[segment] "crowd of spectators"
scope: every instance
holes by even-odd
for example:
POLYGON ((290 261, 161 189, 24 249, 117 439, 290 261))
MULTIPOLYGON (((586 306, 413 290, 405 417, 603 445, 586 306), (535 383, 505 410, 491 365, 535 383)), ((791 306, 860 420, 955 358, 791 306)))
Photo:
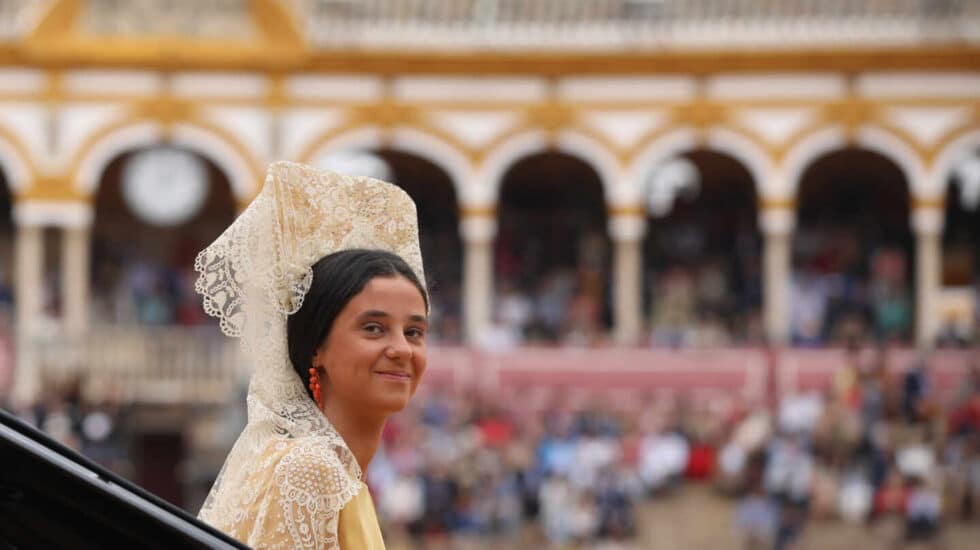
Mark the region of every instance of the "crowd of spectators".
POLYGON ((799 240, 798 248, 804 250, 796 264, 791 283, 791 332, 793 344, 802 346, 841 345, 849 339, 871 336, 880 341, 911 342, 914 326, 913 289, 909 275, 911 266, 905 250, 897 247, 880 247, 871 249, 866 259, 857 243, 842 231, 816 244, 811 244, 804 234, 799 240))
MULTIPOLYGON (((797 246, 807 252, 796 257, 790 283, 790 332, 792 345, 806 347, 840 345, 854 337, 870 337, 880 341, 910 343, 914 330, 914 299, 910 260, 903 248, 874 248, 864 262, 854 259, 860 251, 848 246, 846 236, 820 240, 823 245, 811 244, 803 234, 797 246)), ((734 262, 710 255, 699 261, 652 267, 646 271, 643 345, 662 348, 711 348, 765 344, 761 305, 762 280, 757 261, 734 262)), ((481 346, 503 349, 528 345, 568 345, 601 346, 611 343, 612 305, 607 244, 601 239, 584 239, 579 248, 580 261, 573 267, 551 267, 535 277, 519 277, 505 269, 506 257, 498 257, 497 287, 491 324, 479 337, 481 346)), ((193 250, 187 249, 174 261, 159 261, 137 253, 93 256, 91 320, 96 323, 181 326, 209 323, 194 289, 193 250)), ((432 342, 454 346, 463 342, 461 281, 457 261, 442 242, 425 243, 432 257, 433 285, 432 342)), ((56 269, 43 281, 45 314, 54 319, 60 315, 59 275, 56 269)), ((0 264, 0 310, 12 311, 14 298, 10 265, 0 264)), ((961 345, 971 337, 960 332, 942 331, 941 345, 961 345)), ((980 315, 980 290, 976 291, 975 314, 980 315)))
POLYGON ((827 390, 820 394, 786 396, 772 421, 746 419, 720 454, 718 479, 741 495, 735 519, 752 548, 789 548, 809 520, 834 518, 867 525, 883 548, 910 540, 937 544, 944 522, 980 518, 977 508, 980 496, 980 353, 974 350, 963 378, 953 394, 939 392, 926 356, 898 375, 890 363, 887 347, 872 352, 852 345, 827 390))
MULTIPOLYGON (((745 402, 731 393, 681 394, 673 391, 563 389, 542 387, 485 393, 436 387, 424 388, 407 410, 390 419, 381 444, 367 477, 388 539, 411 548, 471 542, 499 547, 598 548, 638 548, 644 503, 683 490, 689 483, 708 484, 733 503, 732 526, 749 548, 790 548, 813 521, 845 521, 863 524, 883 541, 936 540, 950 521, 980 521, 980 351, 973 351, 966 372, 951 391, 940 391, 926 357, 906 370, 890 363, 888 348, 868 349, 854 345, 846 351, 831 383, 821 392, 783 396, 778 407, 745 402)), ((124 428, 124 404, 112 399, 97 404, 85 403, 75 385, 48 388, 39 404, 14 408, 22 417, 60 441, 124 475, 135 468, 124 428)))
POLYGON ((200 305, 200 297, 193 291, 197 275, 190 266, 179 268, 142 259, 137 259, 117 267, 106 264, 100 265, 95 274, 92 315, 92 322, 110 324, 134 324, 143 326, 178 325, 184 326, 204 323, 208 321, 200 305))
POLYGON ((749 282, 742 269, 731 265, 722 258, 715 258, 687 266, 662 269, 652 278, 649 317, 649 345, 653 347, 714 348, 730 346, 760 345, 765 341, 761 313, 761 278, 755 277, 750 281, 756 288, 747 292, 733 292, 736 285, 743 287, 749 282))
POLYGON ((382 518, 396 539, 432 543, 439 539, 476 539, 514 548, 541 538, 556 546, 592 541, 598 537, 627 543, 637 530, 633 503, 642 496, 645 484, 638 469, 643 463, 644 473, 652 481, 661 473, 644 446, 643 431, 654 432, 653 419, 635 419, 632 414, 639 403, 622 409, 623 400, 529 392, 505 395, 453 395, 437 391, 419 400, 388 424, 383 445, 367 473, 382 518), (537 533, 529 531, 528 526, 537 526, 537 533))
POLYGON ((430 295, 431 309, 429 315, 429 340, 435 344, 458 345, 464 341, 462 316, 463 310, 461 287, 461 247, 458 234, 441 231, 434 231, 430 233, 423 232, 420 236, 420 244, 424 259, 427 288, 430 295))
MULTIPOLYGON (((881 341, 909 343, 914 326, 912 287, 906 276, 908 261, 903 252, 889 248, 875 253, 869 274, 830 270, 815 264, 798 265, 792 274, 790 324, 792 343, 797 346, 841 345, 854 337, 870 337, 881 341)), ((533 289, 505 279, 500 282, 494 303, 493 322, 481 337, 482 345, 500 349, 538 344, 600 346, 610 344, 611 300, 601 274, 593 269, 553 269, 540 278, 533 289)), ((732 302, 730 267, 719 261, 710 261, 698 266, 682 266, 659 271, 650 280, 650 303, 647 309, 644 346, 678 348, 709 348, 765 344, 762 313, 757 304, 732 302)), ((135 260, 95 272, 93 320, 106 323, 133 323, 143 325, 195 325, 208 322, 193 288, 197 275, 190 266, 178 268, 145 260, 135 260)), ((453 280, 439 280, 433 290, 434 305, 432 339, 437 343, 453 345, 462 342, 462 298, 459 282, 453 280)), ((0 285, 0 309, 13 307, 10 287, 0 285)), ((57 309, 56 293, 50 291, 49 309, 57 309)), ((962 337, 942 339, 945 343, 961 344, 962 337)))
POLYGON ((630 547, 637 532, 637 511, 644 501, 695 482, 711 483, 736 503, 733 523, 750 548, 789 548, 810 521, 830 519, 863 523, 884 541, 931 540, 940 535, 944 522, 980 517, 980 355, 974 354, 970 368, 953 396, 939 395, 926 362, 897 374, 886 353, 855 349, 848 352, 830 387, 823 393, 786 396, 775 411, 718 396, 703 398, 668 393, 623 395, 534 392, 493 395, 452 395, 436 392, 420 399, 390 423, 369 475, 383 521, 399 538, 423 542, 443 538, 492 540, 512 548, 524 544, 561 548, 590 544, 630 547))
MULTIPOLYGON (((730 301, 729 282, 725 267, 720 263, 709 262, 700 267, 677 267, 664 270, 651 277, 650 306, 645 317, 646 329, 643 344, 651 347, 686 348, 715 348, 736 345, 761 345, 764 341, 761 313, 759 307, 740 307, 730 301)), ((540 281, 534 292, 529 292, 508 281, 501 282, 495 306, 494 325, 488 330, 487 339, 495 348, 518 346, 524 344, 604 346, 611 343, 610 301, 600 279, 594 283, 590 271, 557 268, 548 272, 540 281)))
MULTIPOLYGON (((191 326, 214 323, 202 310, 200 295, 193 289, 199 273, 193 270, 193 261, 163 262, 136 255, 130 257, 111 259, 95 259, 93 273, 91 321, 99 324, 153 326, 191 326)), ((460 292, 458 284, 453 280, 445 280, 440 277, 431 290, 433 305, 430 322, 430 338, 434 343, 457 344, 462 341, 460 292)), ((55 292, 48 292, 48 314, 57 315, 57 296, 55 292)), ((2 307, 3 293, 0 286, 0 307, 2 307)), ((435 269, 436 273, 449 271, 435 269)))
MULTIPOLYGON (((799 347, 840 346, 853 337, 910 345, 914 337, 916 317, 913 245, 845 224, 801 227, 792 240, 792 267, 789 284, 789 330, 792 344, 799 347)), ((663 348, 703 348, 765 344, 762 319, 763 285, 761 246, 746 230, 726 250, 709 247, 720 235, 708 233, 702 224, 663 227, 647 238, 643 272, 644 345, 663 348)), ((564 263, 532 261, 545 253, 504 234, 496 249, 494 318, 483 339, 494 346, 543 345, 605 345, 612 327, 612 255, 610 242, 585 232, 564 263)), ((959 320, 955 332, 944 324, 939 344, 961 346, 970 341, 980 321, 980 279, 965 270, 974 287, 974 322, 959 320)))
MULTIPOLYGON (((905 250, 899 247, 874 247, 868 251, 860 250, 842 232, 812 243, 802 234, 797 245, 802 251, 794 261, 790 284, 789 328, 792 345, 801 347, 840 346, 855 338, 868 338, 883 342, 911 344, 915 330, 914 286, 910 276, 913 267, 905 250)), ((644 305, 644 345, 661 348, 710 348, 765 345, 766 340, 762 318, 762 276, 758 259, 735 262, 732 258, 707 256, 696 261, 647 266, 644 305)), ((524 345, 573 345, 602 346, 610 343, 612 295, 608 284, 611 274, 603 259, 609 252, 582 244, 577 267, 549 267, 532 277, 508 274, 506 258, 498 258, 497 289, 494 302, 493 321, 481 337, 483 347, 508 348, 524 345)), ((957 334, 942 332, 939 344, 961 346, 972 338, 960 328, 957 334)), ((980 314, 980 290, 976 291, 975 313, 980 314)))

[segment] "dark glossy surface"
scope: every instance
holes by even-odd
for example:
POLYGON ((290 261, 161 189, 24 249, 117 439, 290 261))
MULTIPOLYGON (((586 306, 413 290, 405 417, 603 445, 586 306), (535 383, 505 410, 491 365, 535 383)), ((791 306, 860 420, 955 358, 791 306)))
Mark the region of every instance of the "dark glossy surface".
POLYGON ((0 411, 0 548, 247 548, 176 507, 128 482, 58 443, 4 411, 0 411))

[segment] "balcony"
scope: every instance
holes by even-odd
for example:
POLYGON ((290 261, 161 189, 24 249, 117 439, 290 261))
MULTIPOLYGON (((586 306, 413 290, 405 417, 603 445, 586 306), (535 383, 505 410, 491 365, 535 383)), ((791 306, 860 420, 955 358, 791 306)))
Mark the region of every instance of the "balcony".
POLYGON ((790 0, 777 2, 761 0, 528 0, 293 0, 295 12, 304 14, 305 32, 312 43, 323 49, 354 49, 431 50, 451 47, 453 52, 472 50, 672 51, 677 49, 772 48, 916 46, 931 43, 980 42, 980 3, 964 0, 933 1, 929 0, 790 0))

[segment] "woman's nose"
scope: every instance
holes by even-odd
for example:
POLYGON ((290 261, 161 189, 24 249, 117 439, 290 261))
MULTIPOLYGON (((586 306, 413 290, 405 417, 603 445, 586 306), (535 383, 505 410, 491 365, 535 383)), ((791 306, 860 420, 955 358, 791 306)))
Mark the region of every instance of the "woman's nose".
POLYGON ((386 356, 390 359, 394 360, 399 359, 410 359, 413 353, 411 346, 406 338, 403 334, 396 334, 392 339, 385 351, 386 356))

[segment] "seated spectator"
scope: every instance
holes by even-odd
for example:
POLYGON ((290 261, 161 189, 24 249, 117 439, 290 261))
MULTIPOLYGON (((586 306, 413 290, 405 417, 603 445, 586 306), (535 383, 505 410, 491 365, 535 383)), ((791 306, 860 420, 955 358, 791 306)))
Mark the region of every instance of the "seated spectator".
POLYGON ((760 550, 772 548, 776 535, 779 519, 779 512, 777 506, 769 497, 761 484, 757 483, 750 487, 746 495, 739 500, 736 509, 736 527, 742 534, 744 542, 743 548, 747 550, 760 550))
POLYGON ((940 530, 941 498, 937 491, 930 486, 925 479, 919 476, 911 476, 908 485, 908 495, 905 508, 905 516, 906 520, 905 537, 906 541, 931 541, 935 540, 940 530))
POLYGON ((897 470, 893 469, 888 475, 884 484, 877 491, 874 497, 873 513, 875 518, 896 514, 905 517, 905 508, 908 498, 908 489, 901 473, 897 470))
POLYGON ((689 442, 681 435, 675 431, 665 429, 661 427, 655 427, 644 436, 639 455, 639 473, 648 491, 655 493, 668 488, 680 479, 687 466, 690 450, 689 442))
POLYGON ((932 382, 930 374, 930 366, 927 358, 922 355, 905 374, 903 388, 903 413, 907 421, 911 423, 920 423, 931 417, 934 410, 934 404, 932 400, 932 382))

